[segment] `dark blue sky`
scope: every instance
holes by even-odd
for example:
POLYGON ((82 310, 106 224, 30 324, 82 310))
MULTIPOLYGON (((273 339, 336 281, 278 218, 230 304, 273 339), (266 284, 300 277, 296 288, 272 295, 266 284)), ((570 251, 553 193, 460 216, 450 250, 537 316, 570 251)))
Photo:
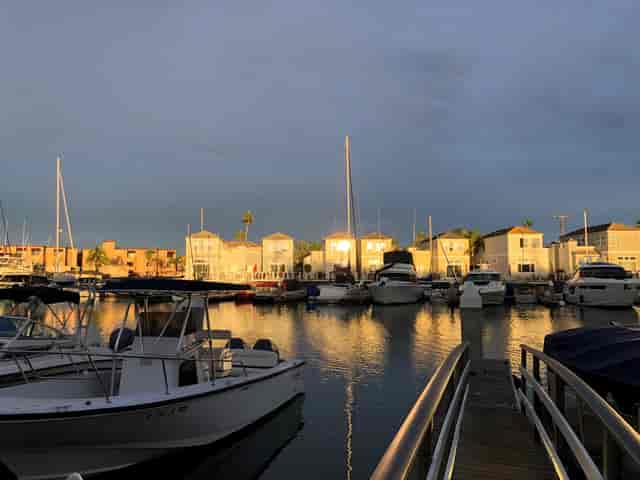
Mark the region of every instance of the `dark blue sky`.
POLYGON ((518 223, 529 216, 551 241, 559 228, 551 215, 570 214, 570 226, 579 226, 582 208, 589 208, 593 222, 617 221, 634 222, 640 215, 638 188, 640 133, 640 9, 635 1, 417 1, 413 2, 191 1, 182 7, 174 2, 60 2, 10 2, 0 12, 0 163, 0 192, 16 239, 27 216, 34 242, 53 236, 55 155, 61 151, 75 237, 86 247, 109 237, 131 245, 183 246, 187 223, 199 225, 199 206, 207 208, 207 227, 229 238, 239 229, 242 212, 250 208, 255 214, 252 238, 281 229, 299 238, 315 239, 343 225, 343 135, 351 134, 354 183, 364 230, 374 230, 379 207, 384 230, 408 242, 414 206, 421 221, 432 213, 436 232, 454 226, 476 227, 487 231, 518 223))

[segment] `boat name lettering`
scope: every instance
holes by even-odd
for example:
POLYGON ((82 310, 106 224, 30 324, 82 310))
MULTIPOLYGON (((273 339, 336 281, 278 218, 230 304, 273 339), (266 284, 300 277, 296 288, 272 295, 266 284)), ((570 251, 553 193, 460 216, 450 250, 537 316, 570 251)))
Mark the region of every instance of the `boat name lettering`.
POLYGON ((145 415, 145 419, 149 421, 154 418, 158 418, 174 416, 178 414, 184 414, 188 409, 188 405, 181 405, 179 406, 173 406, 164 408, 160 408, 152 412, 150 412, 145 415))

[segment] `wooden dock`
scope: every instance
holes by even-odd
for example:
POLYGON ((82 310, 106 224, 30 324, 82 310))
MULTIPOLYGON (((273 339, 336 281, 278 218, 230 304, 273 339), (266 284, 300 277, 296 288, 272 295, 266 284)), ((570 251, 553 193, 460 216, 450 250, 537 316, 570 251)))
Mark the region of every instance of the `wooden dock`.
POLYGON ((483 360, 472 366, 469 387, 469 395, 463 416, 460 439, 453 478, 458 479, 517 480, 540 479, 552 479, 556 478, 543 447, 534 440, 534 434, 526 418, 515 408, 515 398, 511 384, 509 363, 504 360, 483 360))

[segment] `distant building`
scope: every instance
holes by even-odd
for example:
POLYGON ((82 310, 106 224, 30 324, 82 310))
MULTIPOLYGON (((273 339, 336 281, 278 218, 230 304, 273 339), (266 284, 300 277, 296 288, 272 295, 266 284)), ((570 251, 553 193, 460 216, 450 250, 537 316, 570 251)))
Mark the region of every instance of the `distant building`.
POLYGON ((356 244, 355 237, 345 232, 337 232, 324 238, 324 250, 325 272, 328 277, 334 274, 337 270, 349 268, 355 274, 358 267, 357 263, 356 244))
POLYGON ((550 272, 549 249, 543 246, 543 233, 526 226, 514 226, 488 233, 482 237, 484 247, 477 255, 477 262, 510 278, 546 278, 550 272))
POLYGON ((225 241, 223 255, 223 268, 219 269, 221 274, 218 280, 232 282, 245 282, 253 278, 255 274, 261 271, 262 265, 262 247, 254 242, 246 241, 225 241))
POLYGON ((221 237, 214 233, 204 230, 186 237, 185 277, 189 279, 206 280, 216 280, 220 275, 223 270, 223 258, 224 242, 221 237))
MULTIPOLYGON (((108 259, 108 263, 99 267, 100 273, 112 276, 174 276, 177 272, 177 254, 175 249, 166 249, 142 247, 119 247, 114 239, 101 242, 100 246, 108 259)), ((82 249, 82 271, 96 271, 96 266, 89 261, 91 249, 82 249)))
POLYGON ((56 272, 56 263, 58 263, 58 272, 78 272, 80 268, 79 255, 79 250, 76 248, 60 247, 57 252, 55 247, 40 245, 9 245, 0 247, 0 265, 0 269, 8 271, 14 268, 19 264, 23 267, 24 271, 34 271, 42 273, 52 273, 56 272), (1 261, 7 260, 6 265, 1 261))
POLYGON ((433 272, 432 271, 431 251, 427 249, 414 247, 409 247, 408 250, 412 255, 414 266, 416 270, 417 277, 420 278, 426 277, 433 272))
POLYGON ((442 278, 455 278, 460 279, 470 271, 470 246, 468 237, 456 229, 437 234, 433 238, 433 257, 431 253, 431 243, 428 238, 422 241, 417 248, 408 249, 413 253, 416 270, 419 277, 427 276, 429 273, 433 273, 442 278))
POLYGON ((275 275, 282 275, 293 274, 294 270, 294 238, 281 232, 277 232, 262 238, 262 272, 266 274, 275 275))
POLYGON ((359 250, 360 256, 360 265, 362 276, 365 277, 370 275, 383 266, 383 253, 393 249, 393 238, 389 236, 379 233, 371 233, 361 237, 359 240, 360 246, 359 250))
POLYGON ((562 236, 559 242, 551 244, 551 259, 553 272, 567 276, 573 275, 581 263, 598 260, 615 263, 634 273, 640 271, 640 228, 619 223, 609 223, 588 227, 587 236, 588 245, 585 246, 584 229, 577 229, 562 236))

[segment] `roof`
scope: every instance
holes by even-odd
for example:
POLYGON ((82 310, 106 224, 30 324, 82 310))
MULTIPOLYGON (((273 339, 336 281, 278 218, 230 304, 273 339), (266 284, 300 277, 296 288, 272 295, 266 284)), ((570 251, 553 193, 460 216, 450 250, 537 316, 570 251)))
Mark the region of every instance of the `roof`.
POLYGON ((450 230, 445 232, 444 232, 434 235, 434 239, 444 238, 445 239, 464 239, 468 240, 468 237, 464 234, 458 230, 450 230))
POLYGON ((226 241, 224 242, 227 247, 231 247, 231 248, 244 246, 245 247, 249 248, 256 247, 260 247, 257 243, 249 241, 229 240, 231 241, 226 241))
POLYGON ((392 240, 391 236, 380 233, 377 233, 373 232, 362 236, 361 239, 375 239, 388 240, 392 240))
POLYGON ((529 227, 523 226, 513 226, 498 230, 493 232, 483 235, 482 239, 486 238, 500 236, 510 234, 539 234, 543 233, 529 227))
POLYGON ((204 230, 201 231, 196 233, 191 234, 191 238, 219 238, 219 236, 214 233, 204 230))
MULTIPOLYGON (((588 233, 594 233, 606 231, 640 231, 639 227, 626 225, 621 223, 609 222, 610 223, 601 224, 588 227, 588 233)), ((580 228, 567 233, 561 237, 562 240, 575 236, 580 235, 584 235, 584 228, 580 228)))
POLYGON ((331 234, 324 237, 325 240, 330 239, 349 239, 349 238, 353 239, 355 235, 344 232, 336 232, 331 234))
POLYGON ((281 232, 276 232, 274 233, 266 236, 261 240, 293 240, 293 237, 281 232))

